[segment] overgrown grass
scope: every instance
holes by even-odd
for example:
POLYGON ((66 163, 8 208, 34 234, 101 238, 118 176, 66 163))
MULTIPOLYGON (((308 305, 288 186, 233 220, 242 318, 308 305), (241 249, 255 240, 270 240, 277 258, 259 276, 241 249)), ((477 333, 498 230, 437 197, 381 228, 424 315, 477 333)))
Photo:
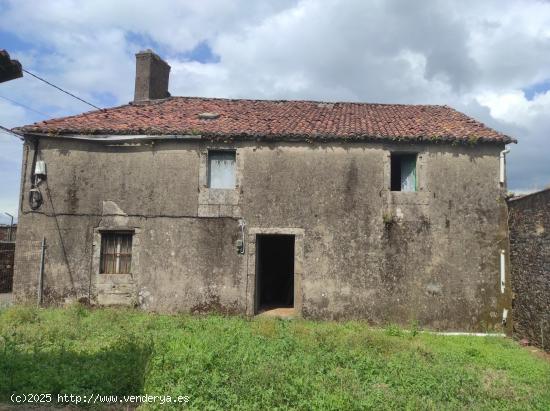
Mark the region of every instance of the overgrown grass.
MULTIPOLYGON (((0 311, 0 401, 7 403, 12 393, 50 393, 118 395, 131 394, 188 395, 190 399, 184 408, 201 410, 352 409, 519 409, 550 410, 550 363, 535 357, 511 340, 497 337, 449 337, 418 332, 416 324, 407 333, 395 326, 375 330, 360 322, 335 323, 212 316, 202 317, 158 315, 123 309, 104 309, 90 310, 76 305, 67 309, 39 309, 28 307, 15 307, 0 311)), ((143 404, 142 409, 171 409, 182 405, 143 404)))

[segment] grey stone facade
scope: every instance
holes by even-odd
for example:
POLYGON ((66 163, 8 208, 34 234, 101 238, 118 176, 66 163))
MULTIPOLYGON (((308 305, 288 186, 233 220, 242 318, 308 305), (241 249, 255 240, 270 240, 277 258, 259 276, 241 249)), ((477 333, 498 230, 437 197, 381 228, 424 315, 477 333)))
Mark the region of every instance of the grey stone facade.
POLYGON ((131 143, 110 143, 55 137, 42 137, 38 144, 39 156, 48 166, 48 177, 39 186, 45 202, 36 212, 27 205, 34 145, 25 143, 14 291, 18 301, 35 300, 37 292, 36 268, 38 255, 27 250, 26 244, 37 244, 45 235, 47 243, 44 276, 44 301, 55 304, 82 298, 97 303, 133 304, 148 310, 170 312, 200 312, 213 311, 251 315, 255 313, 255 237, 262 233, 295 235, 294 286, 294 307, 297 315, 315 319, 366 319, 375 324, 394 322, 406 325, 415 320, 431 329, 475 331, 501 330, 503 310, 510 308, 511 296, 508 274, 503 293, 499 285, 500 250, 508 254, 507 206, 504 197, 505 188, 499 184, 499 154, 504 144, 392 143, 359 142, 355 143, 259 142, 232 141, 214 143, 197 137, 184 141, 142 139, 131 143), (102 231, 119 229, 132 230, 132 273, 116 276, 99 274, 99 250, 102 231), (205 187, 205 154, 209 148, 237 149, 236 189, 221 192, 205 187), (390 192, 390 156, 392 152, 418 152, 418 192, 390 192), (239 253, 240 222, 246 223, 244 253, 239 253))
POLYGON ((511 261, 512 267, 513 305, 514 335, 519 339, 527 338, 532 344, 550 351, 550 188, 536 193, 509 200, 511 261))

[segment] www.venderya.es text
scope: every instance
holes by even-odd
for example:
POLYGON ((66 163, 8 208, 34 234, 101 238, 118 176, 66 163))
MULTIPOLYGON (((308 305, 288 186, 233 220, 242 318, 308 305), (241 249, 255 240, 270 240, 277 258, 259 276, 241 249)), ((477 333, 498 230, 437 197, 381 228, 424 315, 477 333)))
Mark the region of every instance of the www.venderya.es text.
POLYGON ((173 396, 169 395, 152 395, 148 394, 140 395, 112 395, 90 394, 86 395, 66 394, 52 394, 42 393, 40 394, 12 394, 10 399, 12 403, 21 404, 53 404, 110 404, 120 403, 143 404, 148 403, 171 404, 185 404, 189 402, 190 397, 186 395, 173 396))

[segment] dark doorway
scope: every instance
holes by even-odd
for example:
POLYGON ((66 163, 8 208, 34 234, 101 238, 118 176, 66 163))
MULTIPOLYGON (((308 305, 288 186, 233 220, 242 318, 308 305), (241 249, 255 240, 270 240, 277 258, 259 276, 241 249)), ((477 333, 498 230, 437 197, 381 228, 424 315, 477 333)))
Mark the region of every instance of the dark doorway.
POLYGON ((256 271, 257 275, 256 292, 256 311, 258 312, 281 307, 293 307, 294 301, 294 246, 295 240, 294 235, 258 235, 256 242, 256 271))

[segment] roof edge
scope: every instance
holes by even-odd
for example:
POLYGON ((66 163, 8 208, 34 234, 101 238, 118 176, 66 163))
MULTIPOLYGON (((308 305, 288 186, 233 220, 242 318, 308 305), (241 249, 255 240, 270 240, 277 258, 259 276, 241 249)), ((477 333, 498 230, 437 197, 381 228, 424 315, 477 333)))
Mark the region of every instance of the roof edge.
POLYGON ((328 143, 337 142, 351 143, 356 142, 373 142, 388 141, 402 143, 431 143, 435 144, 444 143, 459 145, 494 144, 504 144, 517 143, 517 140, 506 135, 500 140, 482 137, 470 137, 460 138, 452 136, 429 137, 407 136, 398 136, 349 135, 349 136, 322 134, 313 135, 309 134, 275 134, 271 135, 238 133, 234 134, 203 133, 199 134, 180 133, 164 134, 144 133, 140 134, 106 133, 97 134, 91 133, 46 133, 27 131, 23 128, 17 128, 17 132, 27 137, 39 137, 69 139, 101 142, 149 140, 207 140, 216 141, 225 140, 248 141, 260 140, 267 142, 278 141, 295 142, 299 141, 312 142, 324 142, 328 143))
POLYGON ((545 193, 549 191, 550 191, 550 187, 549 187, 530 193, 516 196, 512 197, 507 200, 509 202, 513 202, 529 198, 533 196, 534 196, 545 193))

